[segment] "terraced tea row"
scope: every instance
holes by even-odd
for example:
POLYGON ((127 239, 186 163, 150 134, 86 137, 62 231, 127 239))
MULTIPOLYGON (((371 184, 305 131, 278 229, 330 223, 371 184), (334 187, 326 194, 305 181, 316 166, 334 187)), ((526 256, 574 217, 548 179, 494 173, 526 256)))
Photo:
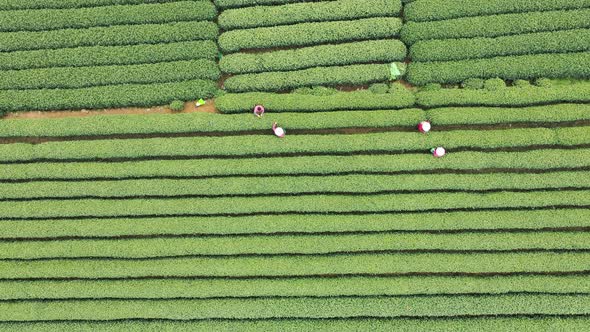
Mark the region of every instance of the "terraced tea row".
POLYGON ((215 22, 217 10, 211 1, 103 1, 97 0, 84 3, 67 2, 60 4, 47 2, 48 8, 26 2, 19 5, 12 3, 5 4, 14 10, 0 10, 0 79, 5 84, 0 85, 0 111, 39 110, 124 107, 129 106, 148 106, 167 104, 176 99, 187 100, 213 97, 218 93, 217 82, 221 74, 215 61, 219 53, 215 44, 218 34, 218 28, 215 22))
POLYGON ((590 73, 579 63, 586 63, 585 55, 590 43, 586 41, 590 10, 588 1, 542 1, 533 3, 517 1, 494 0, 483 5, 476 1, 469 1, 461 6, 437 0, 427 0, 408 4, 405 13, 409 22, 404 25, 401 38, 405 42, 411 45, 410 52, 413 62, 409 64, 407 79, 411 84, 422 85, 432 82, 443 83, 460 83, 470 78, 489 78, 498 77, 509 80, 543 78, 590 78, 590 73))

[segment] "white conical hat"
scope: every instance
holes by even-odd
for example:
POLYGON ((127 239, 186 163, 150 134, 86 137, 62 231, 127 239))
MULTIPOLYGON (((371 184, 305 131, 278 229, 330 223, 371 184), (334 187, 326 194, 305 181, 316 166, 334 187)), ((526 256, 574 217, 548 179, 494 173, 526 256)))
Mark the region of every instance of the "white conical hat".
POLYGON ((285 131, 284 129, 280 127, 276 127, 274 130, 275 135, 279 137, 285 136, 285 131))

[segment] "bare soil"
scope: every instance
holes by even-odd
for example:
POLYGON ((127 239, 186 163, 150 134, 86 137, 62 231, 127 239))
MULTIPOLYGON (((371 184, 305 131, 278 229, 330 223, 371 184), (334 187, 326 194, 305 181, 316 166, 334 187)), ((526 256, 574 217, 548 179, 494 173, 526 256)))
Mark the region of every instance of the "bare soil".
POLYGON ((207 100, 205 105, 198 107, 196 107, 195 101, 186 102, 184 110, 177 112, 172 111, 168 106, 161 106, 146 108, 122 108, 82 110, 47 111, 32 111, 8 113, 5 117, 7 119, 25 119, 48 118, 81 117, 100 115, 128 115, 135 114, 140 115, 151 114, 194 113, 198 112, 211 113, 217 113, 214 100, 212 98, 211 100, 207 100))

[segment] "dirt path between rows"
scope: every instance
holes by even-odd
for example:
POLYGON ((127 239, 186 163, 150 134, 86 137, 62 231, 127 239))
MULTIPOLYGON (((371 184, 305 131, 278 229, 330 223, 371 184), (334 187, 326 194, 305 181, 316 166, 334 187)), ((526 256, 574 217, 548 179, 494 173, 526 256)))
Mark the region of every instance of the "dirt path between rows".
POLYGON ((168 106, 159 106, 147 108, 120 108, 84 110, 45 111, 29 111, 8 113, 3 119, 30 119, 53 118, 78 117, 84 117, 98 115, 128 115, 163 114, 194 113, 198 112, 209 113, 217 113, 215 106, 215 102, 212 98, 211 100, 207 100, 205 105, 197 107, 194 101, 186 102, 184 110, 179 112, 175 112, 168 108, 168 106))

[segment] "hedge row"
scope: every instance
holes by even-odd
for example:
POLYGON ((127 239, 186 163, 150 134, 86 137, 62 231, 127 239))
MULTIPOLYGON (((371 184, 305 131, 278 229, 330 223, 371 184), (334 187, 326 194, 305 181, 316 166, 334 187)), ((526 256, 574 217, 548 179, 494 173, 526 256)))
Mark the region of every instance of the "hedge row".
MULTIPOLYGON (((20 220, 3 220, 0 226, 4 239, 23 239, 40 238, 60 240, 64 237, 90 237, 113 238, 128 235, 160 235, 164 237, 172 235, 201 236, 208 234, 221 236, 263 234, 268 235, 289 232, 309 235, 319 233, 346 233, 379 232, 420 231, 494 231, 512 229, 535 231, 551 228, 559 228, 573 230, 590 225, 590 211, 586 209, 575 209, 453 212, 356 215, 284 215, 279 219, 275 216, 209 217, 171 217, 134 219, 130 218, 84 219, 57 219, 46 221, 24 222, 20 220)), ((15 287, 13 292, 23 288, 15 287)))
POLYGON ((413 61, 446 61, 485 58, 498 56, 535 54, 546 53, 560 53, 590 51, 590 29, 578 29, 572 30, 548 32, 491 38, 449 39, 419 41, 410 48, 410 55, 413 61))
POLYGON ((146 3, 164 3, 181 1, 185 0, 45 0, 41 1, 35 0, 5 0, 0 3, 0 10, 13 10, 36 9, 63 9, 80 8, 119 5, 145 4, 146 3))
MULTIPOLYGON (((90 199, 68 200, 44 200, 19 202, 1 201, 0 208, 3 212, 2 219, 40 219, 102 217, 120 217, 183 216, 189 215, 206 216, 257 215, 304 213, 311 214, 345 213, 368 214, 382 212, 396 212, 400 213, 425 211, 491 209, 521 209, 550 208, 564 206, 581 208, 590 205, 590 194, 589 190, 540 191, 485 193, 433 193, 381 195, 356 195, 352 196, 330 195, 312 195, 288 197, 275 196, 267 197, 198 198, 147 199, 90 199)), ((76 267, 58 269, 59 263, 54 261, 48 264, 55 273, 24 264, 20 267, 14 262, 0 261, 0 278, 34 277, 44 272, 43 277, 64 273, 72 275, 94 273, 95 269, 79 271, 76 267)), ((136 276, 143 273, 141 268, 117 269, 136 276)), ((590 253, 585 252, 586 265, 578 267, 580 271, 590 268, 590 253)), ((240 275, 252 275, 250 269, 231 272, 240 275)), ((206 269, 215 269, 215 264, 209 260, 206 269)), ((184 262, 189 266, 205 274, 198 266, 184 262)), ((255 274, 264 274, 262 266, 269 267, 262 264, 253 268, 262 268, 255 274)), ((156 271, 161 264, 150 264, 156 271)), ((571 259, 565 264, 577 265, 571 259)), ((493 264, 486 265, 487 268, 493 268, 493 264)), ((335 269, 334 265, 327 265, 331 269, 335 269)), ((39 262, 29 262, 33 265, 39 262)), ((171 275, 169 270, 165 275, 171 275)))
POLYGON ((183 100, 191 100, 211 97, 219 93, 216 81, 194 80, 189 81, 168 83, 139 85, 135 84, 115 85, 78 89, 16 90, 6 90, 0 91, 0 111, 38 110, 62 110, 66 109, 105 108, 139 106, 149 107, 155 105, 165 105, 176 99, 183 100))
POLYGON ((196 60, 168 62, 123 66, 68 67, 49 68, 11 71, 0 71, 0 90, 41 89, 72 89, 107 85, 161 83, 199 79, 217 80, 220 76, 220 72, 215 61, 203 59, 196 60))
POLYGON ((363 18, 397 16, 399 16, 402 5, 400 0, 367 0, 360 2, 356 0, 337 0, 335 1, 313 2, 305 2, 292 4, 288 4, 283 6, 258 6, 239 9, 232 9, 224 11, 219 16, 218 21, 219 27, 226 31, 237 29, 256 28, 299 23, 343 20, 351 20, 363 18))
POLYGON ((418 21, 416 22, 443 20, 463 17, 467 17, 513 13, 521 13, 543 11, 580 9, 590 7, 590 0, 538 0, 534 1, 522 0, 489 0, 485 1, 477 0, 465 0, 458 2, 454 2, 446 0, 422 0, 420 1, 415 1, 404 8, 404 16, 409 21, 418 21))
POLYGON ((154 44, 172 42, 203 40, 216 40, 218 33, 218 26, 213 22, 178 22, 180 23, 162 24, 128 25, 124 26, 100 27, 85 29, 69 29, 41 32, 0 32, 0 52, 27 50, 70 48, 84 46, 118 46, 140 44, 154 44))
POLYGON ((206 331, 214 331, 218 330, 227 331, 313 331, 398 331, 406 329, 412 331, 432 331, 436 330, 453 331, 465 331, 470 329, 478 331, 523 331, 529 329, 535 331, 540 331, 549 327, 556 331, 583 331, 590 323, 590 319, 580 316, 540 317, 530 318, 517 316, 502 318, 481 318, 421 319, 410 318, 388 319, 373 318, 355 319, 305 319, 253 320, 195 320, 191 321, 173 320, 162 321, 156 320, 145 321, 139 320, 132 321, 100 322, 71 322, 67 321, 53 322, 0 323, 4 327, 9 330, 26 330, 41 332, 53 331, 57 332, 86 330, 91 331, 115 331, 119 330, 136 331, 164 331, 168 332, 201 330, 206 331))
MULTIPOLYGON (((50 280, 20 281, 3 281, 0 285, 0 293, 3 300, 30 299, 42 298, 46 299, 123 298, 170 298, 193 297, 201 298, 220 297, 283 296, 334 296, 359 295, 363 296, 380 295, 490 294, 502 294, 508 292, 535 292, 558 293, 590 292, 590 282, 586 276, 580 275, 557 276, 545 275, 515 275, 498 277, 441 276, 365 277, 344 276, 336 278, 251 279, 247 280, 233 279, 204 279, 106 280, 89 281, 85 280, 55 281, 50 280)), ((486 234, 492 238, 496 238, 495 234, 486 234)), ((529 234, 517 234, 524 237, 529 234)))
POLYGON ((409 64, 406 78, 411 84, 422 85, 433 82, 440 83, 459 83, 471 78, 493 78, 498 77, 509 80, 524 79, 531 79, 543 77, 554 78, 590 78, 590 67, 586 64, 590 63, 590 53, 585 51, 580 53, 546 54, 501 57, 486 59, 465 60, 448 62, 414 62, 409 64))
POLYGON ((425 22, 418 23, 414 22, 406 23, 402 29, 401 38, 407 44, 413 44, 420 40, 462 38, 483 37, 495 37, 507 35, 584 28, 590 28, 590 8, 589 9, 564 11, 537 12, 518 14, 509 14, 489 16, 456 19, 443 21, 425 22))
POLYGON ((229 92, 280 91, 286 91, 301 87, 318 86, 360 85, 388 81, 391 77, 390 64, 368 64, 366 65, 359 65, 328 67, 318 67, 296 71, 280 72, 271 72, 252 74, 245 74, 231 77, 224 81, 225 90, 229 92))
POLYGON ((210 1, 182 1, 158 4, 148 4, 121 6, 107 6, 90 8, 70 9, 63 9, 0 11, 0 31, 40 31, 72 28, 76 29, 103 26, 134 24, 152 24, 185 21, 197 21, 214 20, 217 14, 215 6, 210 1))
POLYGON ((348 110, 364 110, 397 109, 411 107, 415 104, 415 96, 410 90, 403 88, 398 88, 393 93, 377 94, 364 90, 349 92, 338 92, 334 94, 325 96, 305 95, 294 93, 287 94, 257 93, 225 94, 216 99, 216 107, 222 113, 251 113, 253 109, 256 105, 263 105, 267 111, 274 112, 314 112, 348 110))
POLYGON ((166 138, 86 141, 53 142, 35 145, 23 143, 0 145, 0 162, 52 160, 88 160, 116 158, 145 158, 160 159, 166 157, 193 156, 206 156, 210 157, 225 156, 237 157, 270 156, 280 154, 330 154, 417 151, 427 150, 443 141, 448 149, 488 149, 512 147, 522 147, 544 145, 556 145, 571 146, 590 143, 590 127, 553 128, 540 128, 478 131, 474 130, 435 132, 425 136, 415 132, 395 132, 349 135, 291 135, 282 140, 278 140, 271 135, 210 137, 166 138))
MULTIPOLYGON (((0 200, 13 199, 43 199, 126 198, 145 197, 168 198, 183 196, 208 196, 212 197, 251 196, 302 195, 352 193, 359 195, 386 192, 444 191, 448 192, 459 191, 520 190, 537 190, 567 188, 590 189, 590 172, 556 172, 545 174, 442 174, 435 177, 431 174, 393 175, 352 175, 319 177, 315 176, 292 177, 288 176, 265 177, 262 182, 260 178, 240 177, 204 179, 188 179, 101 181, 69 182, 55 182, 5 183, 0 194, 0 200)), ((0 259, 11 255, 7 250, 0 250, 0 259)), ((590 236, 586 247, 590 250, 590 236)), ((49 254, 47 248, 45 254, 49 254)))
POLYGON ((439 108, 427 110, 426 115, 431 122, 435 125, 462 125, 493 124, 516 123, 526 123, 532 125, 539 123, 570 122, 586 120, 590 120, 590 105, 584 104, 559 104, 561 105, 540 106, 536 107, 516 108, 459 107, 453 108, 439 108))
POLYGON ((258 28, 225 32, 219 38, 219 46, 224 53, 230 53, 239 51, 243 49, 255 49, 294 46, 308 46, 320 43, 339 42, 392 38, 398 36, 403 22, 398 18, 370 18, 360 20, 311 23, 303 23, 287 26, 258 28))
MULTIPOLYGON (((264 331, 274 327, 273 331, 283 330, 285 322, 291 328, 309 331, 314 327, 329 331, 336 327, 328 324, 306 323, 310 321, 340 322, 337 327, 346 330, 346 326, 352 326, 356 331, 375 330, 374 324, 366 324, 365 317, 388 318, 381 321, 394 321, 398 324, 379 323, 375 326, 389 327, 402 327, 397 318, 412 318, 414 323, 409 326, 430 326, 434 330, 440 330, 433 324, 417 324, 416 321, 430 320, 434 317, 461 317, 505 317, 556 317, 569 316, 586 317, 589 311, 590 296, 579 294, 503 294, 478 296, 468 295, 412 296, 392 297, 330 297, 258 298, 238 299, 226 298, 216 299, 130 300, 120 299, 116 300, 28 301, 9 301, 0 303, 0 320, 14 323, 39 321, 45 323, 52 321, 61 323, 73 320, 88 325, 89 321, 99 322, 106 321, 134 322, 139 321, 200 321, 197 326, 205 330, 233 330, 246 331, 238 324, 226 322, 239 321, 264 322, 264 324, 249 324, 253 330, 264 331)), ((404 264, 403 260, 370 260, 375 264, 404 264)), ((467 264, 475 263, 473 259, 485 260, 487 256, 477 254, 471 259, 459 259, 467 264)), ((559 327, 582 327, 582 324, 557 323, 559 327)), ((527 261, 529 256, 524 255, 518 258, 527 261)), ((450 263, 451 259, 442 259, 441 263, 450 263)), ((524 329, 528 330, 525 325, 516 325, 524 329)), ((334 263, 332 257, 327 265, 334 263)), ((128 330, 121 324, 118 328, 128 330)), ((515 258, 511 258, 510 263, 514 264, 515 258)), ((535 324, 539 329, 543 327, 539 324, 535 324)), ((178 328, 178 324, 169 324, 178 328)), ((550 255, 544 259, 552 259, 550 255)), ((301 264, 307 260, 301 259, 301 264)))
MULTIPOLYGON (((218 8, 224 9, 245 7, 267 5, 280 5, 292 3, 297 3, 302 1, 300 0, 214 0, 214 2, 218 8)), ((326 1, 327 0, 305 0, 311 2, 326 1)), ((329 0, 327 1, 333 1, 329 0)))
POLYGON ((330 66, 372 63, 401 61, 405 59, 407 50, 404 44, 398 40, 389 39, 383 40, 354 42, 335 45, 323 45, 290 50, 275 51, 264 53, 236 53, 223 57, 220 61, 221 70, 226 73, 239 74, 272 71, 288 71, 320 66, 330 66))
POLYGON ((590 161, 590 149, 560 150, 541 150, 522 152, 455 152, 433 163, 430 155, 426 153, 418 154, 335 156, 313 156, 229 159, 203 159, 196 163, 192 160, 156 160, 119 163, 97 162, 71 163, 39 163, 12 165, 0 165, 0 179, 7 181, 12 179, 38 181, 43 179, 66 180, 96 180, 149 179, 163 177, 182 179, 188 177, 240 176, 253 175, 260 176, 297 175, 310 174, 315 175, 400 173, 409 172, 427 172, 436 173, 437 170, 456 173, 468 170, 481 170, 508 169, 536 171, 540 170, 555 171, 566 168, 573 169, 586 167, 590 161), (221 162, 225 167, 220 167, 221 162))
POLYGON ((90 118, 79 118, 73 117, 57 119, 11 120, 0 121, 0 137, 38 136, 51 137, 59 137, 93 135, 107 135, 174 133, 214 132, 228 132, 258 130, 269 130, 276 121, 290 130, 301 129, 367 128, 379 128, 399 126, 414 126, 425 118, 425 113, 417 109, 405 109, 397 111, 386 110, 333 112, 321 112, 309 114, 303 113, 268 113, 262 118, 256 118, 251 114, 223 115, 204 113, 174 114, 155 114, 148 116, 143 116, 139 122, 137 116, 122 115, 94 116, 90 118))
POLYGON ((191 41, 160 44, 143 44, 127 46, 95 46, 49 50, 21 51, 0 53, 0 70, 17 70, 54 67, 73 67, 115 65, 125 65, 200 59, 216 60, 218 56, 218 50, 215 41, 191 41))
POLYGON ((558 85, 548 88, 534 87, 504 88, 496 91, 482 90, 456 89, 443 89, 435 91, 421 91, 417 93, 417 104, 424 107, 457 106, 523 106, 552 103, 586 103, 590 102, 590 83, 585 82, 571 85, 558 85))
MULTIPOLYGON (((9 259, 98 258, 145 258, 168 257, 187 255, 204 256, 210 255, 231 256, 252 254, 261 255, 300 254, 309 255, 316 254, 351 253, 367 251, 399 251, 438 250, 442 251, 473 250, 505 251, 543 248, 547 250, 586 250, 590 248, 590 238, 583 232, 540 232, 521 233, 463 233, 421 234, 412 233, 358 234, 286 236, 255 236, 199 237, 169 238, 165 237, 143 239, 107 240, 86 239, 62 241, 38 241, 0 242, 0 259, 9 259)), ((301 291, 287 292, 282 287, 255 292, 244 282, 250 293, 283 295, 303 292, 301 291)), ((228 286, 236 281, 224 285, 217 291, 195 290, 191 292, 203 295, 214 293, 226 293, 228 286)), ((326 293, 341 292, 348 294, 355 288, 365 290, 359 296, 372 290, 368 287, 354 287, 348 292, 337 288, 326 293)), ((163 290, 158 292, 159 296, 169 297, 175 290, 167 291, 163 290)), ((92 287, 87 286, 81 294, 92 292, 92 287)), ((121 294, 141 293, 137 290, 128 290, 121 294)), ((390 290, 388 294, 406 293, 398 290, 390 290)), ((582 283, 584 289, 590 289, 590 282, 582 283)), ((54 288, 53 293, 68 293, 54 288)), ((2 298, 13 292, 2 292, 2 298)), ((0 290, 6 287, 3 281, 0 285, 0 290)), ((148 298, 156 298, 154 293, 148 298)), ((559 288, 548 286, 548 289, 559 288)), ((246 293, 242 291, 236 294, 246 293)))

